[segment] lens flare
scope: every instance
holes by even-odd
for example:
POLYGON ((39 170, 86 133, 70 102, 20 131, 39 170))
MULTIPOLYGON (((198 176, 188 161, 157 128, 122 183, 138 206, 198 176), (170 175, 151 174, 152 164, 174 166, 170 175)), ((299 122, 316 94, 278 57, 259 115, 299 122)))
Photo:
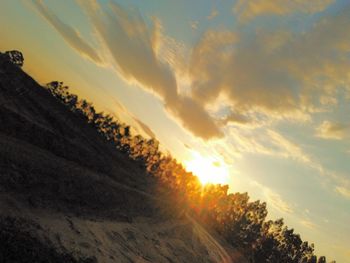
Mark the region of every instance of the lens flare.
POLYGON ((190 160, 184 162, 186 169, 191 172, 198 177, 201 183, 204 184, 212 183, 213 184, 228 184, 229 171, 227 165, 223 161, 210 157, 205 157, 200 154, 194 151, 190 160))

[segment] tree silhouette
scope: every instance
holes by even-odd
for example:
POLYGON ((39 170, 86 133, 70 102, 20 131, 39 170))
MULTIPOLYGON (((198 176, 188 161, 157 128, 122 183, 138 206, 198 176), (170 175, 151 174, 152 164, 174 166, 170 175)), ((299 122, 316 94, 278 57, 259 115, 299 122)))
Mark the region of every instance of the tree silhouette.
POLYGON ((66 105, 73 113, 78 115, 99 132, 107 142, 112 144, 117 149, 142 165, 149 174, 156 178, 159 185, 159 199, 166 200, 167 211, 171 214, 181 215, 185 212, 214 229, 230 243, 241 250, 252 263, 272 263, 276 262, 297 263, 326 263, 326 257, 317 258, 314 254, 314 246, 302 241, 301 237, 292 229, 288 229, 284 224, 283 219, 265 221, 268 212, 265 202, 255 201, 250 202, 248 193, 229 193, 227 185, 215 185, 211 184, 202 186, 196 176, 189 172, 169 154, 162 153, 159 148, 159 142, 154 139, 147 140, 140 135, 132 135, 130 127, 114 119, 111 115, 96 111, 92 103, 78 99, 78 96, 69 93, 68 87, 57 81, 47 83, 46 87, 52 95, 66 105))
POLYGON ((6 51, 5 53, 8 57, 11 62, 16 65, 20 67, 22 67, 24 63, 24 59, 23 55, 20 51, 14 50, 10 50, 12 51, 6 51))

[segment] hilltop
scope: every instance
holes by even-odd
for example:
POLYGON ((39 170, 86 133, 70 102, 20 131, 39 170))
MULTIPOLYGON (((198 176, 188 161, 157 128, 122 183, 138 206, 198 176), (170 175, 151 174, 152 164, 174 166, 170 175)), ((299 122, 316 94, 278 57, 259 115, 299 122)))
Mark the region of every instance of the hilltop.
POLYGON ((233 257, 238 258, 233 262, 245 262, 238 252, 226 242, 213 233, 206 230, 193 218, 182 215, 169 216, 162 208, 156 193, 159 186, 155 178, 151 177, 140 163, 108 143, 99 133, 80 116, 73 113, 46 89, 42 87, 4 54, 0 54, 0 212, 0 262, 231 262, 233 257))

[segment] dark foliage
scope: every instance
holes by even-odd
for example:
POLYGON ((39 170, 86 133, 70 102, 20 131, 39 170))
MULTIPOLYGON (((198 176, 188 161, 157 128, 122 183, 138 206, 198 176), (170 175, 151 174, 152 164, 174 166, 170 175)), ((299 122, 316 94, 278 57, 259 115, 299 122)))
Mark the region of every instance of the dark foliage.
POLYGON ((103 136, 105 140, 112 144, 117 149, 144 166, 148 173, 157 179, 162 186, 159 194, 165 196, 172 213, 188 213, 210 226, 223 236, 228 242, 239 248, 251 262, 267 263, 280 262, 301 263, 326 262, 325 256, 317 258, 314 254, 314 246, 302 241, 299 235, 294 233, 294 230, 285 227, 282 219, 274 221, 266 221, 267 212, 266 204, 259 201, 249 201, 248 193, 228 193, 228 185, 200 185, 197 177, 186 171, 184 167, 169 155, 164 155, 159 149, 159 142, 154 139, 146 139, 139 135, 131 135, 129 126, 119 122, 109 115, 96 111, 93 105, 85 100, 78 100, 77 96, 69 93, 68 88, 61 82, 54 81, 46 85, 51 94, 69 108, 72 112, 81 116, 103 136))
POLYGON ((22 67, 24 63, 24 59, 23 55, 20 51, 14 50, 10 51, 6 51, 5 53, 11 62, 16 65, 20 67, 22 67))

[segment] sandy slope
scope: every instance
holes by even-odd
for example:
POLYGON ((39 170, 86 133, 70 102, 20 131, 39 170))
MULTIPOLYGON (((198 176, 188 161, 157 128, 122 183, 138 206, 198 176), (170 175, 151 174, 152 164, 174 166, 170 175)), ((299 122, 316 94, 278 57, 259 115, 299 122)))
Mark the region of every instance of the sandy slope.
POLYGON ((69 111, 31 78, 0 55, 0 243, 0 262, 79 262, 83 263, 104 262, 246 262, 235 249, 229 246, 214 233, 210 233, 190 216, 172 218, 161 214, 154 193, 157 183, 136 163, 114 149, 103 141, 95 130, 69 111))
POLYGON ((149 217, 134 217, 131 223, 114 220, 109 220, 77 217, 60 213, 54 213, 39 209, 28 208, 11 197, 2 195, 0 203, 2 217, 6 214, 14 218, 24 218, 31 221, 33 225, 38 226, 31 230, 35 236, 44 242, 50 241, 50 245, 60 252, 68 253, 77 259, 88 258, 95 262, 208 262, 233 263, 246 262, 239 252, 226 244, 222 246, 217 237, 213 237, 207 230, 192 218, 188 216, 182 219, 165 220, 149 217))

